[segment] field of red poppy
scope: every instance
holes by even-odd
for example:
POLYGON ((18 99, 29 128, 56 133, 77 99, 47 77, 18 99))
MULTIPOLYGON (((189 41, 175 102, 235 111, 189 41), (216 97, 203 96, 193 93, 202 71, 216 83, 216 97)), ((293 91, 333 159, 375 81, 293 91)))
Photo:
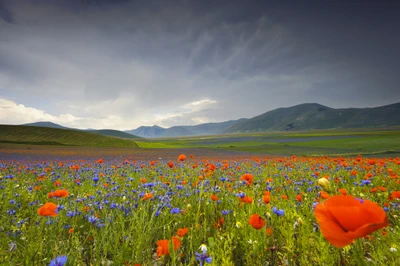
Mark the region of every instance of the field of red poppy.
POLYGON ((2 200, 0 207, 0 265, 399 265, 398 246, 400 242, 399 226, 400 192, 400 158, 328 157, 252 157, 236 154, 201 153, 197 149, 185 150, 185 155, 177 153, 171 158, 171 151, 151 150, 145 155, 135 157, 130 152, 114 154, 113 150, 102 150, 104 156, 95 158, 102 152, 87 149, 73 153, 66 148, 54 153, 36 148, 35 152, 25 148, 19 154, 5 148, 0 165, 0 188, 2 200))

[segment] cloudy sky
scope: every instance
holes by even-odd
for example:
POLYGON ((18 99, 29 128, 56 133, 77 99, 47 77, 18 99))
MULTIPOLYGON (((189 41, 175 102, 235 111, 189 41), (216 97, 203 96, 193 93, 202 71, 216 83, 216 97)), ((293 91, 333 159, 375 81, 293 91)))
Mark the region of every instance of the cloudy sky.
POLYGON ((400 101, 400 16, 400 5, 398 1, 322 0, 274 1, 248 0, 159 1, 51 0, 0 0, 0 124, 19 124, 40 121, 49 121, 76 128, 111 128, 123 130, 133 129, 139 126, 156 124, 164 127, 222 121, 254 116, 276 108, 314 101, 334 108, 355 107, 372 107, 400 101))

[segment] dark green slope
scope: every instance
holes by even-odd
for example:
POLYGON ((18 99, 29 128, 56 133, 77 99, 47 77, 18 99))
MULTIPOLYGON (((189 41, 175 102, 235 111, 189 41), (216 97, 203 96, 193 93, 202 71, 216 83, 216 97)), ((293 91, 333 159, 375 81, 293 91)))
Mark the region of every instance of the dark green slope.
POLYGON ((105 136, 109 136, 113 137, 129 139, 137 139, 141 138, 132 134, 121 131, 108 129, 104 129, 102 130, 89 130, 85 131, 88 132, 105 136))
POLYGON ((387 127, 400 125, 400 103, 384 106, 372 108, 356 108, 338 109, 330 108, 319 104, 309 103, 286 108, 279 108, 236 124, 224 131, 224 133, 239 133, 248 132, 271 131, 290 131, 303 130, 322 129, 345 128, 387 127))
POLYGON ((133 140, 99 135, 87 132, 74 130, 43 127, 29 126, 0 125, 0 143, 9 143, 32 144, 39 144, 59 145, 82 146, 111 147, 129 147, 136 148, 139 146, 133 140))

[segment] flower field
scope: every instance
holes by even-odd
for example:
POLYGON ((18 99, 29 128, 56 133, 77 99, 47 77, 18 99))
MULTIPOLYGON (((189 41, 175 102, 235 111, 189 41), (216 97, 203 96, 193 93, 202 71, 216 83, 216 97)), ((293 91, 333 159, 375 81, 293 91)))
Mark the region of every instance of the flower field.
POLYGON ((400 158, 393 158, 289 157, 230 158, 225 160, 219 158, 199 159, 191 155, 177 154, 174 160, 89 159, 81 160, 63 158, 41 161, 26 159, 0 161, 0 265, 372 265, 400 265, 400 212, 400 158))

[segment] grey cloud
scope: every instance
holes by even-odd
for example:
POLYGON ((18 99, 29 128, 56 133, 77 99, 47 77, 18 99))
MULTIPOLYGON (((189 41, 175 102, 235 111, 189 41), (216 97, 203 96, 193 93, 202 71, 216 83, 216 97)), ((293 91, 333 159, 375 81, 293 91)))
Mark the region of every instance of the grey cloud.
MULTIPOLYGON (((181 114, 162 121, 167 125, 193 124, 195 118, 207 118, 211 121, 220 121, 254 116, 274 108, 305 102, 318 102, 334 107, 373 105, 374 98, 378 104, 389 103, 400 99, 400 94, 396 89, 400 78, 396 75, 399 38, 390 34, 399 21, 382 22, 372 25, 364 19, 355 24, 349 19, 337 22, 327 8, 313 7, 322 12, 324 16, 315 11, 312 15, 303 5, 289 1, 290 5, 283 7, 274 2, 252 1, 173 1, 34 1, 8 1, 6 10, 12 10, 14 24, 0 23, 0 87, 12 91, 18 102, 25 103, 32 94, 46 101, 56 102, 61 113, 98 118, 112 116, 120 117, 119 126, 125 121, 131 123, 135 120, 152 125, 159 114, 181 114), (206 99, 218 101, 217 107, 189 112, 179 107, 191 102, 206 99)), ((37 102, 34 107, 41 110, 41 103, 37 102)), ((348 15, 355 11, 347 10, 348 15)), ((365 11, 367 17, 373 16, 365 11)))
POLYGON ((15 23, 15 21, 13 13, 7 6, 3 1, 0 1, 0 19, 1 19, 8 23, 15 23))

